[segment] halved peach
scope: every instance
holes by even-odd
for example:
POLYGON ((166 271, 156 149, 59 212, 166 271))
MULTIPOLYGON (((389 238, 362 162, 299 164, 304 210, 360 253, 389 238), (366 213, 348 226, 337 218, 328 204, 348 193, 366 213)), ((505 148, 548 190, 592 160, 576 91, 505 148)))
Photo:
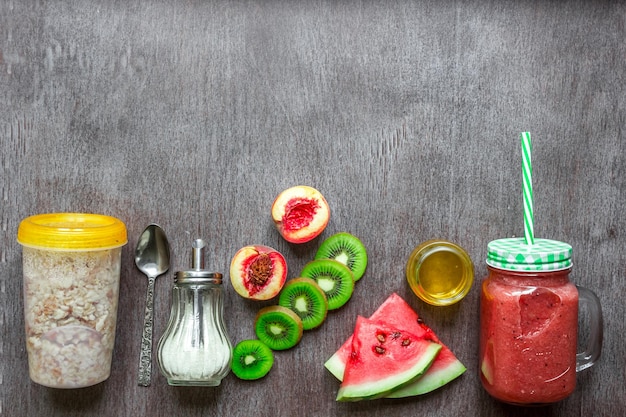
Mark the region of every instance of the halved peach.
POLYGON ((272 206, 271 212, 273 221, 282 237, 289 242, 294 243, 304 243, 309 241, 320 235, 329 222, 330 216, 330 211, 328 203, 320 192, 316 189, 309 186, 301 185, 286 189, 277 196, 272 206))
POLYGON ((287 274, 287 264, 285 258, 281 253, 270 247, 262 245, 249 245, 238 250, 232 259, 230 266, 230 275, 232 286, 238 294, 245 298, 257 300, 267 300, 276 296, 282 288, 286 280, 287 274))

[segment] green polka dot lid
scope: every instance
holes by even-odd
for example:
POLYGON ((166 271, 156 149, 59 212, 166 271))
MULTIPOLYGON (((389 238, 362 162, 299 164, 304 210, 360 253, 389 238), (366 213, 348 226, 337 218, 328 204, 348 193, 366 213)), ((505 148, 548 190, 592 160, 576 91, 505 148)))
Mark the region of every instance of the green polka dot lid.
POLYGON ((501 269, 515 271, 556 271, 570 268, 572 265, 572 248, 569 244, 558 241, 546 239, 535 239, 532 245, 527 244, 525 238, 508 238, 490 241, 487 247, 488 251, 486 264, 490 266, 501 269))

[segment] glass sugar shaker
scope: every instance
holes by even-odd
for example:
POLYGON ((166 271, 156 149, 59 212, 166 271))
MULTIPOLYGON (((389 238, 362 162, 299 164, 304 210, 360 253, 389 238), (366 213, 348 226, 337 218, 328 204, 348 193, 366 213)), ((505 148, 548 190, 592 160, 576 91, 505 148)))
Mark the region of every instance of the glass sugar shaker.
POLYGON ((172 296, 171 314, 165 331, 158 343, 157 357, 161 372, 167 379, 169 385, 178 386, 218 386, 230 370, 230 364, 232 356, 232 345, 227 334, 223 318, 223 295, 222 274, 204 270, 204 253, 208 243, 198 238, 192 243, 192 270, 176 272, 172 296))

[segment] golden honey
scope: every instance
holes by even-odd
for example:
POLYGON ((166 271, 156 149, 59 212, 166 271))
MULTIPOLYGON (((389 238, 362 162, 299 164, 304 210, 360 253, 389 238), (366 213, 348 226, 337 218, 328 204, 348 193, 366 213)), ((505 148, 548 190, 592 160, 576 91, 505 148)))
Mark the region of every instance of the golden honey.
POLYGON ((407 281, 413 292, 422 300, 432 305, 439 306, 451 305, 461 300, 469 291, 473 282, 473 265, 469 256, 463 249, 454 243, 443 240, 429 240, 416 247, 409 257, 406 267, 406 275, 407 281))

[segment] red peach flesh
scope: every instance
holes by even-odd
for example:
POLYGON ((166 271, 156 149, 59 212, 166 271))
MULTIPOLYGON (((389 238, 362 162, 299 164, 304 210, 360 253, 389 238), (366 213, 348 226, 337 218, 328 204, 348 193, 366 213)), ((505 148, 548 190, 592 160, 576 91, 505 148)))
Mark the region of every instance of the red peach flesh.
POLYGON ((328 222, 330 217, 330 210, 327 202, 321 193, 314 188, 308 186, 300 185, 286 189, 277 196, 272 206, 272 218, 279 232, 284 239, 292 243, 304 243, 309 241, 321 234, 328 222))
POLYGON ((274 297, 282 288, 286 280, 287 272, 287 266, 284 257, 277 251, 272 248, 260 245, 253 245, 241 248, 235 255, 231 261, 230 272, 231 282, 233 287, 240 296, 247 298, 261 300, 266 300, 274 297))
POLYGON ((319 203, 315 200, 311 199, 293 198, 287 204, 285 210, 285 215, 282 220, 284 229, 289 230, 296 230, 308 226, 312 221, 316 213, 320 207, 319 203))

